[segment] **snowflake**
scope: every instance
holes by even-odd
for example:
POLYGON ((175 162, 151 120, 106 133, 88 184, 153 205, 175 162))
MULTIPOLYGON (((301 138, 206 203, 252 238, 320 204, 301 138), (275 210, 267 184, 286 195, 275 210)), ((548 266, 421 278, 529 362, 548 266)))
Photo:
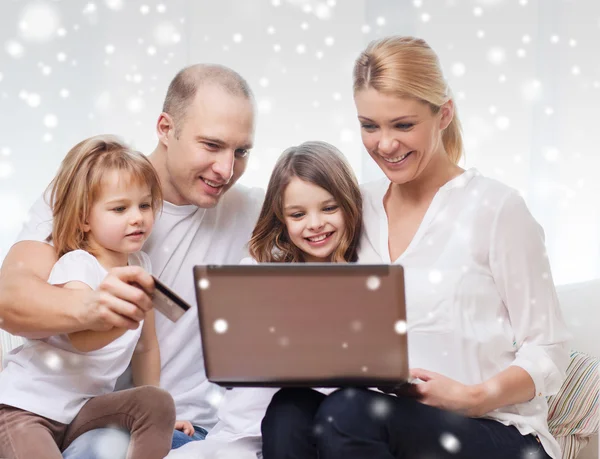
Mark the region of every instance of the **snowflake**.
POLYGON ((93 444, 91 446, 95 456, 99 459, 124 459, 126 454, 130 439, 129 433, 118 428, 108 428, 100 430, 100 435, 89 437, 92 438, 93 444))
POLYGON ((56 115, 52 114, 47 114, 44 118, 43 122, 45 127, 50 128, 55 128, 58 124, 58 119, 56 115))
POLYGON ((123 7, 123 0, 105 0, 106 5, 109 9, 117 11, 122 9, 123 7))
POLYGON ((389 415, 392 410, 392 404, 393 402, 391 397, 386 397, 382 396, 374 399, 370 407, 370 411, 373 417, 380 419, 384 419, 389 415))
POLYGON ((366 285, 368 289, 374 291, 374 290, 378 290, 381 284, 381 279, 377 276, 369 276, 366 281, 366 285))
POLYGON ((395 323, 394 329, 397 334, 401 334, 402 335, 406 334, 407 330, 407 324, 405 321, 401 320, 395 323))
POLYGON ((460 450, 461 446, 460 441, 453 435, 449 433, 444 433, 440 438, 440 442, 443 447, 450 453, 455 454, 460 450))
POLYGON ((443 277, 442 273, 438 270, 433 270, 429 271, 429 276, 428 276, 430 283, 434 284, 438 284, 442 281, 443 277))
POLYGON ((5 48, 6 52, 12 57, 16 59, 17 59, 23 56, 24 52, 24 47, 20 43, 15 40, 10 40, 6 43, 5 48))
POLYGON ((489 50, 487 55, 488 59, 489 62, 495 65, 499 65, 503 63, 504 62, 506 57, 506 53, 504 49, 500 47, 494 47, 489 50))
POLYGON ((228 324, 226 320, 222 319, 218 319, 214 322, 213 327, 216 333, 221 334, 227 332, 228 328, 228 324))
POLYGON ((463 76, 465 74, 466 70, 466 69, 465 65, 461 62, 457 62, 452 65, 452 69, 451 70, 454 76, 459 77, 463 76))
POLYGON ((60 22, 60 18, 56 9, 49 4, 36 2, 26 6, 20 18, 19 24, 20 34, 23 39, 34 42, 45 42, 52 38, 56 33, 60 22))

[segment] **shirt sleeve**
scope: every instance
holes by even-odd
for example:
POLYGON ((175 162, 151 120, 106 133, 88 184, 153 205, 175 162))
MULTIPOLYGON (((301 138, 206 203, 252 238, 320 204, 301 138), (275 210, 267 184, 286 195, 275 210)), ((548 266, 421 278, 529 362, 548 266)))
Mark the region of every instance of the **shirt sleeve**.
POLYGON ((96 289, 107 274, 95 257, 87 252, 80 250, 74 250, 63 255, 54 266, 49 277, 48 282, 53 285, 61 285, 73 281, 78 281, 87 285, 92 289, 96 289))
POLYGON ((17 237, 15 243, 28 240, 46 242, 47 237, 52 233, 52 211, 44 195, 42 194, 32 206, 28 212, 27 219, 17 237))
POLYGON ((508 312, 514 335, 516 355, 511 365, 520 367, 529 373, 535 385, 536 396, 545 397, 557 393, 564 380, 569 358, 569 342, 571 336, 563 319, 551 273, 549 261, 545 247, 543 230, 530 213, 523 199, 512 190, 505 198, 493 224, 490 252, 490 264, 493 277, 508 312))

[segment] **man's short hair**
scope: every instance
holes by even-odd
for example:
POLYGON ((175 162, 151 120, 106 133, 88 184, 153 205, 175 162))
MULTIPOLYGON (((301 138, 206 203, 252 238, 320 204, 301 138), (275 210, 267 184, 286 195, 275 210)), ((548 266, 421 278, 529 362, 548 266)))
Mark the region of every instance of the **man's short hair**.
POLYGON ((178 72, 170 84, 163 105, 163 112, 168 113, 174 119, 176 136, 178 137, 188 106, 192 103, 199 88, 204 85, 214 85, 219 87, 232 95, 245 98, 252 102, 254 98, 253 94, 246 80, 233 70, 225 66, 214 64, 197 64, 185 68, 178 72))

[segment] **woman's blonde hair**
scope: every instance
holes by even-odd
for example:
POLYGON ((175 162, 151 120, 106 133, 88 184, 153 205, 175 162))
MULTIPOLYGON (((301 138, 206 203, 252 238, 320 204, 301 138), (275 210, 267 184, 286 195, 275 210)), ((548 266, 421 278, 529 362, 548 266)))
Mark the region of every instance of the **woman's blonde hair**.
POLYGON ((304 253, 291 242, 287 232, 283 207, 283 198, 285 190, 293 176, 322 188, 331 194, 339 206, 345 222, 345 232, 340 244, 331 257, 331 262, 352 262, 357 260, 357 251, 362 229, 362 198, 356 177, 343 155, 337 148, 325 142, 312 141, 285 150, 276 163, 267 188, 265 200, 260 215, 249 244, 249 250, 252 257, 259 262, 304 262, 304 253))
POLYGON ((158 177, 151 163, 142 153, 132 150, 117 137, 108 135, 100 135, 84 140, 73 147, 64 158, 57 174, 50 184, 48 189, 53 216, 52 234, 47 238, 48 242, 52 241, 59 257, 70 251, 78 249, 89 250, 84 227, 93 203, 100 193, 103 185, 103 178, 107 172, 114 170, 126 172, 132 182, 146 185, 150 188, 152 209, 155 214, 162 206, 162 194, 158 177))
MULTIPOLYGON (((422 101, 430 106, 434 114, 438 113, 442 105, 452 99, 450 90, 444 78, 437 55, 424 40, 412 37, 390 36, 370 43, 357 59, 354 68, 354 93, 364 89, 372 88, 380 92, 397 97, 412 98, 422 101)), ((442 137, 444 147, 449 157, 454 163, 458 163, 463 153, 463 146, 460 122, 455 109, 453 119, 443 132, 442 137)))

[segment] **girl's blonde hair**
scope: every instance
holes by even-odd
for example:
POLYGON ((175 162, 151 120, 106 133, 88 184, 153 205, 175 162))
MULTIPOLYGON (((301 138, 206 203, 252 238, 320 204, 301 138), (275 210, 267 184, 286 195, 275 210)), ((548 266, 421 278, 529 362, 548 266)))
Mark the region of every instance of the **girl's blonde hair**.
POLYGON ((72 148, 63 159, 57 174, 48 187, 53 217, 53 225, 52 234, 47 238, 48 242, 52 241, 59 257, 70 251, 78 249, 89 250, 84 227, 93 203, 100 193, 103 185, 103 178, 107 172, 114 170, 126 172, 132 182, 146 185, 150 188, 152 209, 155 214, 162 206, 162 194, 158 177, 151 163, 142 153, 132 150, 117 137, 109 135, 100 135, 84 140, 72 148))
MULTIPOLYGON (((438 113, 442 105, 452 99, 450 90, 443 76, 438 57, 424 40, 412 37, 390 36, 370 43, 357 59, 354 68, 354 93, 364 89, 372 88, 380 92, 397 97, 412 98, 419 100, 429 105, 434 114, 438 113)), ((449 157, 454 163, 458 163, 463 153, 463 146, 460 122, 455 109, 453 119, 442 135, 443 144, 449 157)))
POLYGON ((285 190, 293 177, 297 177, 302 180, 323 188, 332 195, 342 211, 345 224, 345 233, 338 248, 332 253, 331 262, 352 262, 357 260, 357 251, 362 229, 362 199, 357 180, 351 168, 340 151, 328 143, 315 141, 305 143, 285 150, 276 163, 269 182, 264 203, 260 215, 249 244, 249 250, 252 257, 259 262, 304 262, 304 253, 291 242, 286 229, 283 208, 283 198, 285 190))

